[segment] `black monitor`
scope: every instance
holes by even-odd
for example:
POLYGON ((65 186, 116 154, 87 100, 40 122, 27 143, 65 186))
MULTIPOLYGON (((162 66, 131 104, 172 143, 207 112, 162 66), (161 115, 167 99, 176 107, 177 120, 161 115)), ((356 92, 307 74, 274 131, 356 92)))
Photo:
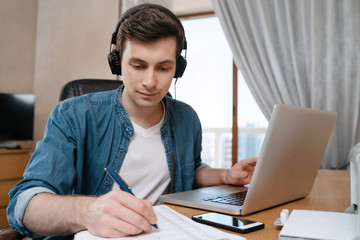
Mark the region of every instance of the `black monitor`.
POLYGON ((0 93, 0 142, 19 141, 29 141, 33 140, 34 120, 34 116, 35 94, 20 94, 0 93))

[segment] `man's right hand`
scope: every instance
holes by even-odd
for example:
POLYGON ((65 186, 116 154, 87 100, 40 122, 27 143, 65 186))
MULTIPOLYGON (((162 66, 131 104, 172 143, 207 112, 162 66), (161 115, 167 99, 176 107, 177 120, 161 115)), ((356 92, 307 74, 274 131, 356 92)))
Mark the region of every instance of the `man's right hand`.
POLYGON ((155 224, 157 220, 156 216, 152 208, 152 205, 150 201, 137 198, 127 192, 119 190, 114 190, 104 195, 96 198, 89 199, 88 206, 84 208, 87 212, 83 213, 85 225, 88 231, 94 235, 102 237, 120 237, 137 234, 144 232, 149 231, 153 228, 151 224, 155 224))
POLYGON ((152 230, 151 224, 155 224, 157 220, 150 201, 139 199, 128 193, 120 190, 114 190, 100 197, 80 196, 69 195, 65 196, 48 193, 40 193, 34 196, 30 201, 25 211, 23 218, 23 225, 30 231, 42 236, 52 236, 73 234, 81 231, 86 230, 95 235, 102 237, 119 237, 137 234, 142 232, 152 230))

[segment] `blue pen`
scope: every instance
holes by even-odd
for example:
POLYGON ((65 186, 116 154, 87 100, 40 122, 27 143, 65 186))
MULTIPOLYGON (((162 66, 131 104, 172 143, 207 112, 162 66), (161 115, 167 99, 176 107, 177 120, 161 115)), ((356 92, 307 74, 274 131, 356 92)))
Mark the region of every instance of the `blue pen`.
MULTIPOLYGON (((119 175, 111 166, 109 166, 105 168, 105 170, 115 182, 119 185, 120 189, 129 193, 135 196, 132 192, 130 188, 126 183, 119 175)), ((156 224, 152 224, 153 227, 157 229, 158 229, 158 226, 156 224)))

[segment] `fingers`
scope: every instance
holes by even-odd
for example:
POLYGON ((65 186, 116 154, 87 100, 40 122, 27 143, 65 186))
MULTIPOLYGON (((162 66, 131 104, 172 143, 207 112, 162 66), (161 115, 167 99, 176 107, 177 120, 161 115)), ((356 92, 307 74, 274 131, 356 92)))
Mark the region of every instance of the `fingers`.
POLYGON ((250 158, 244 159, 239 162, 244 168, 249 167, 250 169, 254 169, 256 165, 258 159, 257 157, 254 157, 250 158))
MULTIPOLYGON (((240 172, 241 173, 245 174, 246 173, 252 173, 254 171, 256 164, 256 160, 250 159, 244 159, 234 165, 231 170, 236 173, 240 178, 241 176, 240 172)), ((247 177, 247 174, 246 175, 247 177)))
POLYGON ((255 168, 257 161, 257 157, 252 157, 254 158, 250 158, 244 159, 239 162, 232 167, 229 172, 229 178, 230 176, 229 182, 232 184, 240 185, 244 185, 249 184, 252 178, 255 168))
POLYGON ((150 211, 150 217, 148 218, 150 223, 152 224, 156 224, 157 221, 157 217, 154 211, 153 210, 153 206, 151 202, 152 201, 147 200, 143 200, 144 202, 147 206, 150 211))
POLYGON ((87 230, 94 235, 101 237, 110 238, 115 238, 139 234, 145 230, 143 230, 125 221, 115 218, 103 217, 101 221, 98 223, 96 228, 91 228, 87 230))
POLYGON ((147 231, 151 230, 151 225, 150 221, 154 220, 150 216, 150 211, 146 204, 141 202, 135 200, 123 203, 118 205, 116 209, 111 212, 115 218, 127 223, 129 224, 122 224, 118 227, 123 231, 130 234, 135 234, 139 233, 143 231, 147 231), (147 220, 150 218, 152 220, 147 220))
POLYGON ((238 166, 241 170, 246 171, 250 173, 252 173, 255 169, 256 164, 257 162, 257 158, 255 157, 251 157, 253 158, 249 158, 241 160, 238 164, 237 164, 234 166, 238 165, 237 168, 238 166))
POLYGON ((149 201, 139 199, 130 194, 120 190, 115 190, 97 198, 89 209, 91 212, 87 228, 92 234, 103 237, 120 237, 137 234, 152 230, 152 224, 155 224, 157 220, 156 216, 152 208, 151 202, 149 201))
MULTIPOLYGON (((151 229, 151 224, 155 224, 157 220, 156 215, 153 210, 151 201, 143 200, 136 198, 135 198, 131 195, 129 195, 133 198, 127 198, 121 203, 124 207, 123 211, 117 211, 117 212, 121 213, 119 217, 124 218, 130 218, 135 225, 140 224, 139 227, 144 227, 144 230, 148 231, 149 230, 151 229), (149 228, 150 225, 150 229, 149 228)), ((128 194, 121 191, 118 192, 121 194, 128 194)))

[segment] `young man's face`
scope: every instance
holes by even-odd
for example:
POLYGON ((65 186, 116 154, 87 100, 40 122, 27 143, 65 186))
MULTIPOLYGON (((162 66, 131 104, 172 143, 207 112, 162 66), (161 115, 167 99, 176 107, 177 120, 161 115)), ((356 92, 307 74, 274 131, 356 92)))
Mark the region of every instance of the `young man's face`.
POLYGON ((122 98, 124 105, 134 108, 153 108, 157 107, 162 99, 167 93, 172 81, 176 68, 176 41, 175 37, 167 37, 152 43, 144 43, 136 41, 126 41, 121 63, 123 81, 125 86, 122 98))

